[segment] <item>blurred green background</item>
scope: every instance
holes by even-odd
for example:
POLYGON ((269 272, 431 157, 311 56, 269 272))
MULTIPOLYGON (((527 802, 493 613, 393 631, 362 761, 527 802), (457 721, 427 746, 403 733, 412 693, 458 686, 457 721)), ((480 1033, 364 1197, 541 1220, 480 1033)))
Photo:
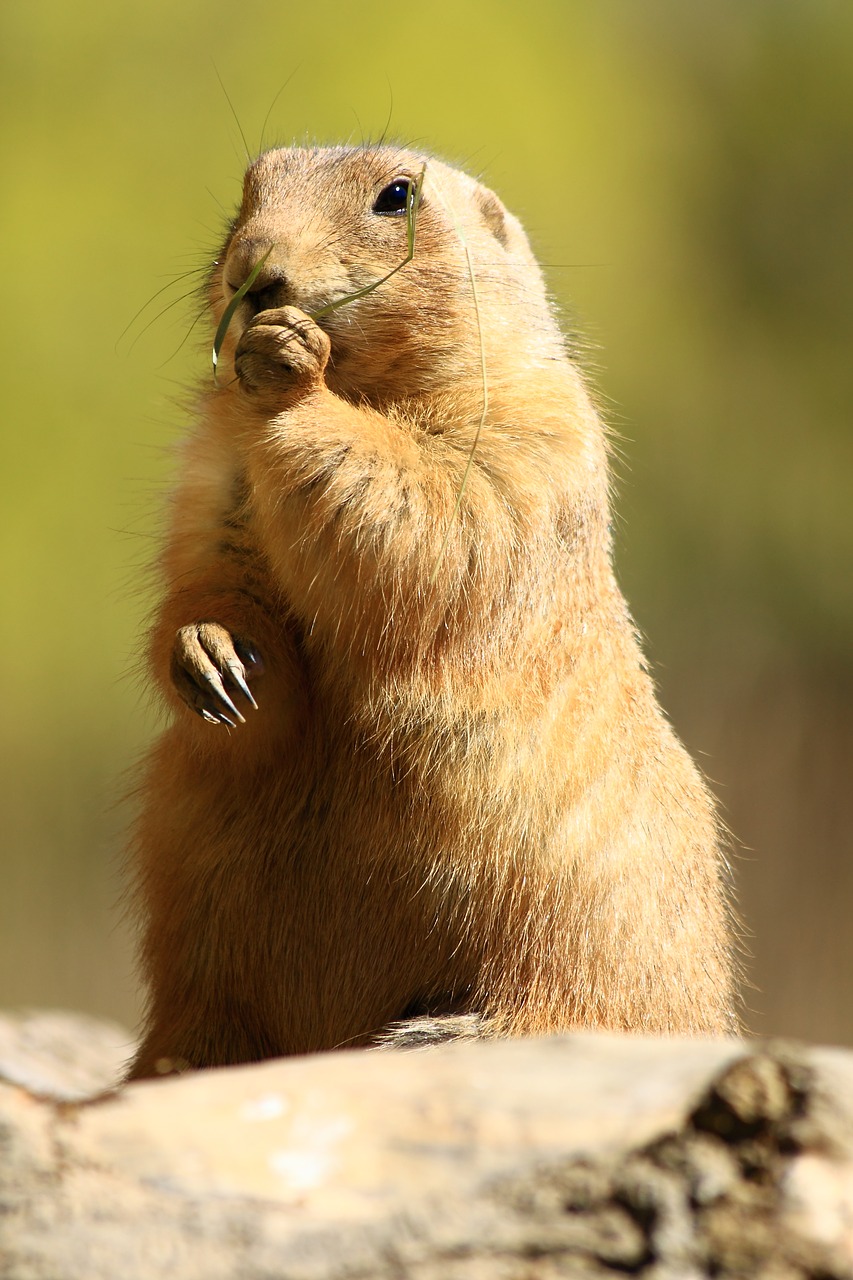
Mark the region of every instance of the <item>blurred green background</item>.
POLYGON ((483 175, 525 223, 567 320, 590 338, 589 367, 619 437, 618 568, 675 725, 712 779, 740 846, 735 869, 748 946, 750 1028, 853 1044, 853 858, 853 671, 853 434, 853 4, 824 0, 476 1, 392 6, 372 0, 318 6, 185 0, 118 6, 102 0, 11 0, 0 9, 0 78, 3 96, 2 232, 3 516, 0 954, 0 1006, 67 1005, 134 1021, 139 1007, 127 929, 119 910, 125 774, 154 727, 133 669, 149 598, 145 575, 182 425, 181 389, 207 371, 207 339, 195 328, 194 277, 179 276, 208 262, 237 195, 245 156, 220 75, 252 150, 264 142, 359 140, 385 130, 483 175))

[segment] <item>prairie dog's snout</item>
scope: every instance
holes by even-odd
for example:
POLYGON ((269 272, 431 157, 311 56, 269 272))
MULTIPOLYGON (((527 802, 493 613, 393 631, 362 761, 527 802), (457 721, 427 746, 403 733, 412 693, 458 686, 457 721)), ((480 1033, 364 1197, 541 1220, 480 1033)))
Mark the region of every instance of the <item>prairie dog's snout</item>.
POLYGON ((225 303, 229 302, 233 296, 255 272, 255 276, 244 297, 245 304, 253 313, 290 304, 292 300, 284 252, 274 241, 256 238, 238 237, 229 249, 223 274, 223 291, 225 303))

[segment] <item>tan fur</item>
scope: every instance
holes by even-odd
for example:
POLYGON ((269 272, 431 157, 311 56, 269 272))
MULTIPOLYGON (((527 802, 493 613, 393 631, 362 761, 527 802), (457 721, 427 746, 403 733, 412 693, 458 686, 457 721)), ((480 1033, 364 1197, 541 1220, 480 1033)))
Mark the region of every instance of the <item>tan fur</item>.
POLYGON ((476 1014, 492 1034, 544 1033, 576 1026, 712 1034, 734 1030, 729 930, 718 829, 708 791, 659 710, 611 564, 605 435, 578 370, 568 358, 523 230, 488 190, 437 161, 428 159, 413 261, 378 289, 312 322, 307 314, 382 277, 406 255, 406 218, 371 212, 378 192, 397 177, 417 177, 425 158, 390 148, 269 151, 247 171, 242 207, 210 283, 212 319, 269 248, 253 297, 240 305, 187 447, 162 566, 166 589, 150 641, 151 674, 175 713, 145 765, 134 858, 151 1008, 134 1075, 153 1074, 163 1062, 205 1066, 368 1043, 395 1020, 418 1014, 476 1014), (189 713, 186 671, 226 662, 232 643, 258 652, 264 667, 244 663, 259 710, 225 682, 247 720, 232 730, 189 713), (459 509, 453 512, 483 404, 483 354, 490 406, 459 509))

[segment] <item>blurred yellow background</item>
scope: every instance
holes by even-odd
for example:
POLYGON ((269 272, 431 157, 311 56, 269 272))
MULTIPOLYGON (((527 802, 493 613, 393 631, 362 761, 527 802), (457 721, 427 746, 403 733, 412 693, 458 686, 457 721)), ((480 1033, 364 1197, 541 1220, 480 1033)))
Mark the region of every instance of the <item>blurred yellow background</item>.
POLYGON ((150 596, 145 575, 183 421, 182 390, 210 368, 194 289, 236 202, 245 153, 220 77, 252 150, 278 142, 360 140, 386 132, 482 175, 526 225, 567 321, 590 338, 589 369, 619 437, 618 568, 675 725, 712 780, 739 845, 735 880, 749 936, 747 1019, 751 1029, 853 1044, 853 776, 853 432, 853 5, 821 0, 648 0, 436 1, 427 7, 347 0, 322 6, 182 0, 123 6, 100 0, 11 0, 0 9, 0 79, 3 84, 1 353, 4 413, 2 500, 0 1006, 67 1005, 134 1021, 139 1007, 128 931, 119 911, 125 775, 154 727, 133 668, 150 596))

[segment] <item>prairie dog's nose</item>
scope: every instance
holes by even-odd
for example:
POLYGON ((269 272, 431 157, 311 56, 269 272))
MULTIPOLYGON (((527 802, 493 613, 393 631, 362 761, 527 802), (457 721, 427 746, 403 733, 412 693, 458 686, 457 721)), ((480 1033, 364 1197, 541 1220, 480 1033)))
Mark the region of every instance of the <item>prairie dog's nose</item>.
POLYGON ((277 245, 272 241, 261 239, 241 239, 232 244, 228 252, 223 279, 230 296, 244 285, 253 272, 257 272, 246 294, 246 299, 259 311, 284 305, 289 301, 289 282, 277 245))

